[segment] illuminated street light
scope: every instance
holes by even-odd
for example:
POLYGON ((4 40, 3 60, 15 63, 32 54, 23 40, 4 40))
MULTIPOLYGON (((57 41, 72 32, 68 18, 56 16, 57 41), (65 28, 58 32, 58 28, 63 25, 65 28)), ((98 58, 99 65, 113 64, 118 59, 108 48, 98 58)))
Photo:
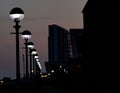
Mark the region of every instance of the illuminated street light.
POLYGON ((37 63, 41 71, 42 67, 40 63, 40 61, 37 62, 37 63))
POLYGON ((24 15, 24 14, 23 10, 17 7, 15 8, 13 8, 10 12, 10 17, 13 21, 17 22, 15 21, 20 22, 22 19, 23 21, 24 15))
POLYGON ((36 49, 32 49, 31 52, 32 58, 32 62, 33 66, 32 64, 32 70, 34 70, 34 73, 32 73, 33 76, 36 72, 35 66, 36 66, 34 55, 38 54, 37 53, 36 49))
POLYGON ((36 58, 36 62, 40 61, 39 60, 39 58, 36 58))
POLYGON ((54 70, 51 70, 51 73, 54 73, 54 70))
POLYGON ((28 69, 28 48, 27 44, 28 46, 28 41, 31 37, 31 35, 30 31, 26 30, 22 32, 22 37, 25 41, 24 45, 25 43, 25 47, 26 59, 26 78, 27 80, 29 76, 28 69))
POLYGON ((20 79, 20 64, 19 51, 19 30, 21 26, 19 24, 20 21, 23 20, 24 16, 24 14, 23 10, 17 7, 16 7, 11 10, 9 15, 11 19, 15 22, 15 26, 12 26, 15 28, 16 32, 10 34, 16 34, 16 80, 19 81, 20 79))
POLYGON ((36 59, 40 58, 39 57, 38 54, 34 55, 35 60, 36 59))
POLYGON ((34 45, 33 42, 28 42, 27 46, 28 46, 29 49, 34 49, 34 45))
POLYGON ((36 49, 32 49, 31 55, 32 54, 33 55, 37 54, 37 53, 36 49))
POLYGON ((32 78, 32 72, 33 74, 32 69, 32 54, 31 53, 33 48, 34 50, 34 46, 33 42, 29 42, 28 41, 27 46, 29 49, 30 61, 30 78, 32 78))
POLYGON ((22 32, 22 38, 27 41, 28 40, 31 38, 31 34, 30 31, 26 30, 22 32))

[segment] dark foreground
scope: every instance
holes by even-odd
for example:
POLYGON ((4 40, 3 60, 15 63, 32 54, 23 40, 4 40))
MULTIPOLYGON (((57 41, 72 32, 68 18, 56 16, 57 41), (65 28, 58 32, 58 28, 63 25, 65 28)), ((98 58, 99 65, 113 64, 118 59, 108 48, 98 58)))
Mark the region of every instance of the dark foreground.
POLYGON ((41 80, 43 81, 39 80, 31 80, 29 81, 25 80, 23 81, 22 81, 18 83, 17 83, 14 81, 12 81, 7 84, 1 85, 0 88, 0 93, 65 93, 65 91, 64 87, 60 85, 60 84, 56 82, 56 83, 51 81, 41 80))
MULTIPOLYGON (((50 78, 40 78, 33 80, 22 80, 19 82, 14 81, 16 80, 12 80, 0 86, 0 93, 75 93, 81 91, 82 91, 82 87, 83 86, 84 86, 84 89, 85 87, 81 81, 80 83, 80 81, 77 80, 81 78, 79 76, 78 74, 76 78, 76 75, 74 80, 73 78, 75 77, 70 78, 68 75, 66 76, 62 74, 59 74, 50 78), (81 87, 80 84, 81 86, 81 84, 82 83, 82 85, 81 87)), ((84 90, 85 92, 85 88, 84 90)))
POLYGON ((12 80, 0 86, 0 93, 69 93, 67 92, 71 93, 75 93, 68 87, 69 85, 68 83, 67 85, 67 80, 63 79, 65 80, 61 79, 39 79, 35 80, 22 80, 19 82, 14 81, 16 80, 12 80))
POLYGON ((66 74, 64 73, 57 73, 52 75, 48 78, 43 78, 39 77, 33 80, 24 80, 26 79, 19 81, 21 82, 16 82, 16 80, 11 80, 8 82, 4 83, 1 85, 0 86, 0 93, 90 93, 88 92, 95 93, 120 93, 120 82, 119 71, 120 71, 118 66, 111 65, 111 66, 103 68, 105 67, 103 66, 96 66, 98 65, 94 66, 96 67, 90 66, 93 70, 90 69, 86 71, 85 67, 82 68, 84 69, 76 69, 69 71, 71 72, 66 74), (112 70, 109 69, 113 68, 112 69, 112 70))
MULTIPOLYGON (((91 81, 91 83, 90 83, 86 81, 83 82, 83 79, 81 82, 80 80, 78 81, 77 79, 73 81, 71 80, 65 80, 45 79, 42 80, 40 79, 36 80, 22 80, 21 82, 17 83, 14 80, 0 86, 0 93, 90 93, 88 92, 97 93, 120 93, 118 92, 120 87, 119 86, 119 85, 112 84, 110 85, 111 84, 104 85, 106 84, 99 85, 102 87, 97 87, 93 85, 95 83, 91 81), (89 83, 87 86, 86 83, 89 83), (118 87, 113 87, 113 86, 117 86, 118 87), (82 86, 81 84, 82 82, 82 86)), ((107 83, 111 83, 110 81, 107 83)))

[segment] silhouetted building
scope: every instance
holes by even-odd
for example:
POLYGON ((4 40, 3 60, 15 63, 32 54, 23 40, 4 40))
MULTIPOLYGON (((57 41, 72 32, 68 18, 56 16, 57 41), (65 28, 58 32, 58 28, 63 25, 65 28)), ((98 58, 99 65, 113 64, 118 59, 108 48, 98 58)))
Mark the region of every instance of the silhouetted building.
POLYGON ((107 0, 108 1, 102 0, 88 0, 88 1, 83 10, 84 25, 85 33, 85 49, 84 53, 85 59, 88 63, 89 65, 88 71, 90 74, 88 75, 91 75, 91 79, 89 78, 92 82, 92 80, 98 84, 94 86, 101 87, 106 87, 104 86, 111 87, 117 87, 115 83, 119 79, 111 78, 112 75, 113 76, 118 77, 117 72, 118 72, 118 68, 117 65, 119 64, 120 58, 120 49, 118 44, 120 39, 119 34, 120 36, 119 32, 120 30, 117 29, 119 29, 118 22, 120 16, 118 12, 120 9, 119 7, 118 9, 117 1, 107 0), (110 80, 110 82, 108 81, 110 80), (110 74, 111 72, 111 75, 110 74), (109 77, 109 80, 108 79, 109 77), (114 85, 116 86, 113 86, 114 85))
POLYGON ((71 44, 73 57, 74 59, 80 56, 83 56, 84 48, 84 30, 82 29, 70 29, 70 30, 71 44))
POLYGON ((47 72, 48 74, 51 70, 50 67, 50 63, 49 62, 45 62, 46 73, 47 72))
POLYGON ((87 51, 86 55, 88 60, 93 63, 97 63, 96 64, 103 62, 104 63, 108 63, 113 62, 111 63, 119 62, 115 60, 117 60, 117 56, 116 55, 118 50, 120 50, 120 49, 117 49, 117 32, 118 34, 117 25, 117 19, 118 15, 116 11, 117 9, 114 2, 111 2, 111 0, 107 2, 105 2, 102 0, 88 0, 88 1, 82 12, 83 12, 84 24, 85 33, 86 39, 86 47, 87 51))
POLYGON ((56 68, 57 64, 58 66, 62 65, 62 66, 66 64, 67 63, 69 58, 71 57, 70 52, 69 37, 68 30, 65 29, 55 24, 51 24, 53 25, 49 25, 49 30, 48 45, 48 55, 50 64, 54 64, 56 68))

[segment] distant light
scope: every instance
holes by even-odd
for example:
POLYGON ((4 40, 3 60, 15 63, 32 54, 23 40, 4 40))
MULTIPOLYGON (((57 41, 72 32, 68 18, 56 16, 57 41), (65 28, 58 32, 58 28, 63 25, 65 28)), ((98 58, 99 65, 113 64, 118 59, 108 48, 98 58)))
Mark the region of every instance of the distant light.
POLYGON ((51 70, 51 73, 54 73, 54 70, 51 70))
POLYGON ((68 72, 65 68, 64 71, 65 73, 69 73, 68 72))
POLYGON ((0 82, 0 85, 3 85, 4 81, 2 79, 0 82))
POLYGON ((33 73, 34 73, 34 70, 30 71, 33 73))
POLYGON ((41 75, 41 78, 46 78, 48 76, 46 75, 41 75))
POLYGON ((59 67, 62 68, 62 66, 59 67))

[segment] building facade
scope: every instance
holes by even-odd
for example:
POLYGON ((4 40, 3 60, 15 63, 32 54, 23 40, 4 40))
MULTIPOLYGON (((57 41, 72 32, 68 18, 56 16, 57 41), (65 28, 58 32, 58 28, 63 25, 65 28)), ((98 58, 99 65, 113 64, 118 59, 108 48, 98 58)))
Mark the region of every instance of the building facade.
POLYGON ((71 56, 70 53, 69 41, 68 30, 65 29, 55 24, 51 25, 49 25, 49 30, 48 45, 48 52, 49 62, 53 64, 65 64, 67 63, 70 56, 71 56))
POLYGON ((72 50, 73 58, 76 59, 78 57, 83 56, 84 48, 84 30, 82 29, 70 29, 70 37, 72 50))
POLYGON ((92 87, 92 83, 94 87, 100 88, 113 87, 111 88, 117 87, 117 82, 119 81, 118 74, 117 75, 118 71, 119 67, 118 67, 120 59, 120 49, 118 43, 119 39, 120 41, 119 32, 119 24, 118 19, 119 21, 120 16, 118 12, 119 8, 118 7, 117 1, 107 0, 108 1, 98 0, 88 0, 88 1, 84 8, 82 12, 83 14, 84 25, 85 35, 85 60, 87 61, 88 65, 87 72, 90 77, 88 79, 92 87), (111 78, 111 76, 113 76, 116 78, 111 78), (109 77, 109 81, 108 79, 109 77))

